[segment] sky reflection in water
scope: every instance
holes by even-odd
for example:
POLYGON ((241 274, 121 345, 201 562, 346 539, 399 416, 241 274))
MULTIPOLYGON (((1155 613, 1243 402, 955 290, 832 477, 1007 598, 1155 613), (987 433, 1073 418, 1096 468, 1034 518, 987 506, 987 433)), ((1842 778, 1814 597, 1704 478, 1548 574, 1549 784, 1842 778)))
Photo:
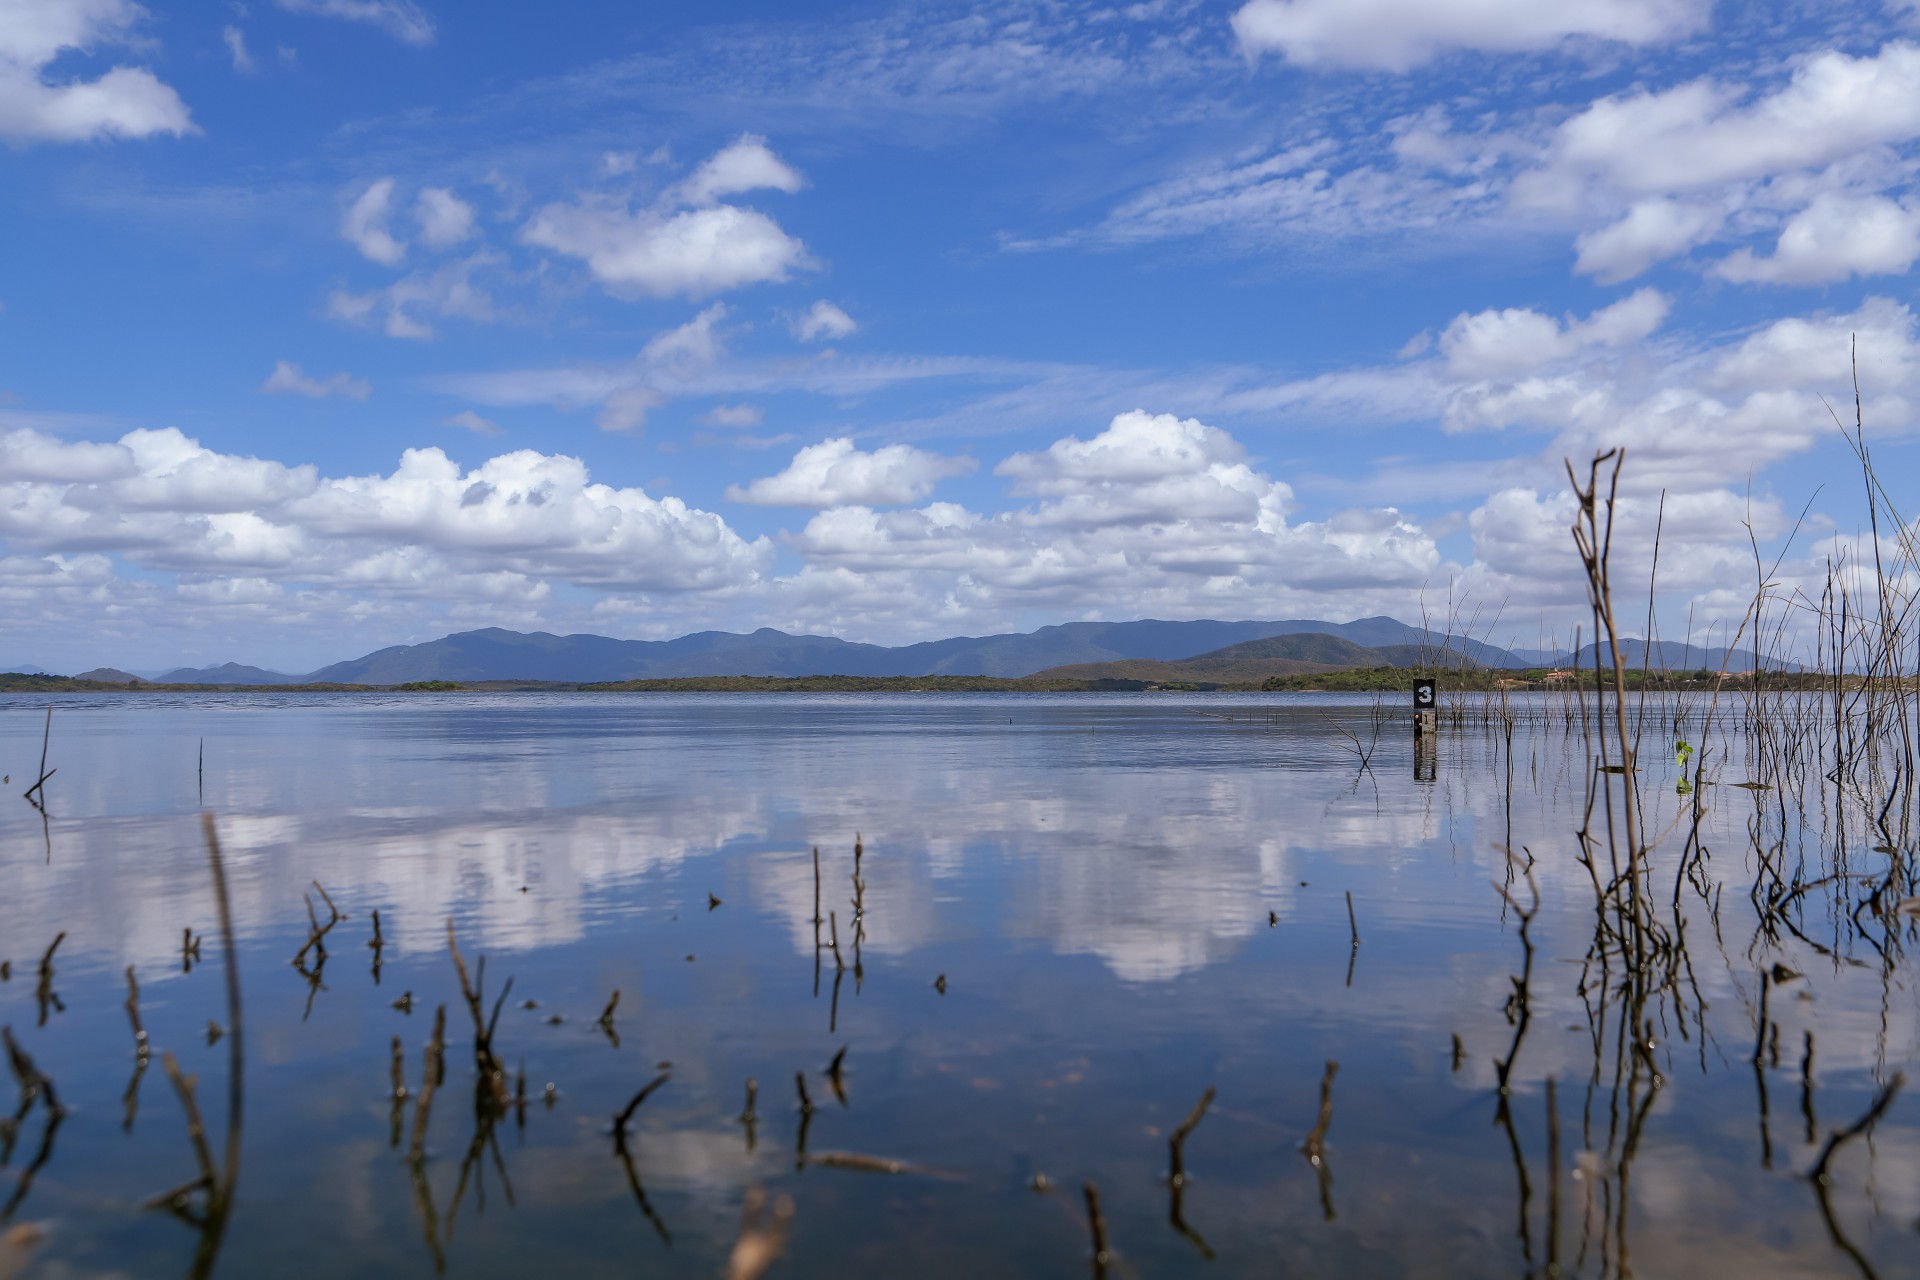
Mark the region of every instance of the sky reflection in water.
MULTIPOLYGON (((180 1110, 156 1059, 166 1048, 222 1098, 227 1046, 207 1044, 207 1020, 225 1018, 214 914, 198 832, 197 744, 228 855, 250 1031, 246 1157, 219 1274, 378 1275, 453 1275, 719 1273, 749 1185, 792 1194, 798 1210, 781 1274, 1059 1275, 1091 1267, 1079 1184, 1100 1184, 1118 1274, 1465 1275, 1544 1273, 1550 1254, 1576 1275, 1637 1274, 1858 1275, 1831 1237, 1806 1173, 1828 1132, 1854 1121, 1917 1043, 1910 966, 1836 964, 1809 947, 1752 949, 1744 831, 1758 792, 1711 788, 1712 874, 1727 880, 1718 935, 1703 911, 1689 929, 1704 1024, 1665 1018, 1654 1032, 1662 1087, 1617 1094, 1579 985, 1594 914, 1588 873, 1573 861, 1587 757, 1562 725, 1522 724, 1511 757, 1493 730, 1449 729, 1424 780, 1404 722, 1373 736, 1369 699, 1265 696, 660 697, 653 696, 31 698, 0 701, 1 835, 7 890, 0 898, 0 1014, 70 1108, 14 1217, 52 1227, 31 1276, 187 1274, 192 1232, 141 1203, 194 1173, 180 1110), (490 994, 513 977, 496 1044, 535 1094, 523 1127, 506 1118, 449 1213, 474 1131, 469 1025, 444 943, 450 916, 469 960, 485 953, 490 994), (411 1086, 438 1002, 449 1004, 448 1082, 434 1105, 425 1177, 436 1223, 431 1249, 404 1150, 390 1146, 389 1037, 401 1036, 411 1086), (1508 1054, 1522 946, 1502 897, 1508 842, 1538 859, 1531 1016, 1500 1125, 1495 1062, 1508 1054), (899 1158, 917 1171, 897 1176, 795 1163, 797 1070, 815 1099, 807 1147, 899 1158), (316 878, 344 913, 318 986, 292 968, 316 878), (1209 1084, 1219 1098, 1185 1145, 1184 1236, 1169 1220, 1167 1136, 1209 1084), (134 1064, 122 971, 131 964, 156 1052, 129 1128, 123 1099, 134 1064), (1778 959, 1806 975, 1771 988, 1779 1061, 1752 1068, 1761 968, 1778 959), (672 1078, 635 1113, 632 1180, 614 1152, 609 1118, 665 1061, 672 1078), (54 703, 48 825, 14 796, 35 768, 46 703, 54 703), (1322 1179, 1302 1154, 1328 1059, 1339 1061, 1322 1179), (814 947, 813 846, 848 970, 814 947), (35 967, 58 931, 54 987, 65 1007, 38 1026, 35 967), (853 968, 852 848, 864 838, 864 936, 853 968), (1549 1162, 1545 1077, 1557 1077, 1560 1168, 1549 1162), (747 1076, 760 1083, 754 1147, 737 1119, 747 1076), (181 929, 210 935, 200 964, 182 972, 181 929), (386 942, 377 986, 365 944, 377 908, 386 942), (1633 1106, 1651 1099, 1622 1176, 1622 1138, 1633 1106), (821 1070, 847 1045, 844 1108, 821 1070), (614 1035, 595 1022, 616 987, 614 1035), (1348 890, 1362 943, 1349 945, 1348 890)), ((1878 1275, 1920 1274, 1910 1242, 1920 1196, 1913 1100, 1901 1096, 1873 1133, 1835 1156, 1831 1197, 1840 1230, 1878 1275)), ((0 1186, 11 1197, 44 1136, 39 1110, 22 1119, 0 1186)), ((1656 829, 1673 819, 1673 780, 1648 767, 1656 829)))

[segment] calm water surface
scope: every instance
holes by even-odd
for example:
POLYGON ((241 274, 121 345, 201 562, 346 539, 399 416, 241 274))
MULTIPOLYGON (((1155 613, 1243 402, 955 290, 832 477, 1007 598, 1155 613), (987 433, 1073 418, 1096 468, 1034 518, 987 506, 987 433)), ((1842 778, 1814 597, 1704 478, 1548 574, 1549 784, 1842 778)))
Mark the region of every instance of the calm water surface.
MULTIPOLYGON (((187 1275, 194 1229, 145 1203, 197 1169, 160 1050, 197 1077, 217 1153, 224 1141, 228 1042, 207 1035, 228 1013, 199 811, 216 813, 229 864, 247 1028, 245 1155, 217 1273, 226 1276, 721 1275, 749 1187, 793 1198, 792 1239, 772 1275, 1055 1276, 1093 1269, 1081 1184, 1099 1184, 1117 1276, 1854 1275, 1920 1275, 1920 1098, 1901 1093, 1871 1133, 1839 1147, 1823 1191, 1806 1177, 1830 1131, 1850 1126, 1917 1050, 1913 968, 1896 947, 1869 949, 1811 892, 1778 942, 1755 935, 1749 824, 1767 803, 1733 750, 1708 793, 1706 889, 1687 891, 1687 989, 1649 1009, 1644 1056, 1622 1047, 1606 981, 1583 969, 1595 923, 1593 880, 1575 858, 1591 763, 1577 732, 1550 718, 1448 728, 1427 763, 1402 719, 1376 729, 1370 699, 1304 695, 612 696, 572 695, 0 698, 0 947, 0 1020, 56 1086, 69 1114, 50 1132, 44 1108, 20 1116, 0 1172, 6 1219, 48 1229, 27 1278, 187 1275), (476 1116, 468 1018, 445 943, 448 918, 470 963, 485 955, 488 1003, 511 976, 495 1047, 529 1082, 525 1115, 476 1116), (447 1078, 431 1109, 425 1163, 407 1160, 414 1104, 392 1105, 389 1048, 396 1035, 416 1093, 435 1005, 448 1005, 447 1078), (295 968, 317 880, 343 914, 318 973, 295 968), (805 1148, 905 1162, 897 1175, 798 1160, 797 1071, 814 1099, 805 1148), (1167 1138, 1209 1086, 1217 1099, 1185 1144, 1186 1183, 1174 1218, 1167 1138), (1532 856, 1539 897, 1528 985, 1515 906, 1532 900, 1505 849, 1532 856), (131 965, 155 1056, 140 1076, 124 1002, 131 965), (36 768, 50 702, 48 821, 17 796, 36 768), (664 1069, 671 1077, 636 1110, 623 1162, 611 1115, 664 1069), (1338 1063, 1320 1164, 1304 1156, 1330 1060, 1338 1063), (814 846, 823 893, 845 969, 815 943, 814 846), (853 920, 854 840, 863 840, 864 916, 853 920), (43 1017, 39 958, 61 931, 43 1017), (183 966, 182 929, 206 935, 201 962, 183 966), (748 1077, 758 1080, 757 1124, 739 1122, 748 1077), (841 1102, 823 1069, 844 1046, 841 1102), (1512 1058, 1504 1107, 1496 1064, 1512 1058)), ((1656 833, 1674 823, 1674 763, 1655 729, 1643 776, 1656 833)), ((1659 846, 1654 880, 1670 893, 1678 834, 1659 846)))

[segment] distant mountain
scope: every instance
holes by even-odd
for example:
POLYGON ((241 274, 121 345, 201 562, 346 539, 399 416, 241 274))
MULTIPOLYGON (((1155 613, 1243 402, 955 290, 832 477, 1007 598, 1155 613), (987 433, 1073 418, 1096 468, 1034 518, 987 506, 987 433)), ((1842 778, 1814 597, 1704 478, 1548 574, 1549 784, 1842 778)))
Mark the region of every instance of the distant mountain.
POLYGON ((1341 638, 1356 647, 1395 645, 1461 652, 1486 665, 1519 665, 1509 654, 1492 646, 1420 630, 1380 616, 1342 624, 1310 620, 1075 623, 1046 627, 1031 633, 955 638, 896 647, 854 643, 830 637, 792 635, 765 627, 750 634, 704 632, 665 641, 624 640, 585 634, 519 633, 495 628, 455 634, 422 644, 388 648, 308 674, 304 681, 387 685, 434 679, 458 681, 533 680, 595 682, 711 676, 875 676, 974 675, 1020 677, 1060 666, 1137 659, 1178 660, 1276 636, 1311 635, 1341 638))
POLYGON ((198 684, 277 685, 299 683, 303 677, 266 670, 252 666, 229 662, 217 667, 175 669, 157 677, 157 683, 198 684))
POLYGON ((1257 684, 1273 676, 1309 675, 1359 667, 1376 667, 1394 665, 1378 652, 1337 636, 1320 633, 1298 633, 1244 642, 1182 660, 1124 659, 1099 663, 1065 665, 1036 673, 1040 678, 1071 680, 1132 680, 1166 683, 1257 684))
MULTIPOLYGON (((1649 648, 1641 639, 1624 639, 1620 645, 1623 668, 1630 670, 1649 666, 1652 670, 1731 672, 1751 671, 1762 664, 1751 649, 1708 648, 1676 641, 1657 641, 1649 648)), ((1592 667, 1597 646, 1590 644, 1582 647, 1577 654, 1563 652, 1553 657, 1551 665, 1592 667)), ((1769 658, 1764 664, 1768 670, 1802 671, 1803 664, 1769 658)), ((1610 665, 1612 660, 1609 650, 1601 649, 1603 665, 1610 665)))
POLYGON ((1171 661, 1137 659, 1063 666, 1036 673, 1042 678, 1090 680, 1110 679, 1212 684, 1259 684, 1270 677, 1314 674, 1360 668, 1429 666, 1480 667, 1479 663, 1436 645, 1361 646, 1339 636, 1321 633, 1296 633, 1245 642, 1186 659, 1171 661))
POLYGON ((114 668, 102 667, 78 674, 75 679, 114 684, 129 684, 142 683, 140 677, 114 668))

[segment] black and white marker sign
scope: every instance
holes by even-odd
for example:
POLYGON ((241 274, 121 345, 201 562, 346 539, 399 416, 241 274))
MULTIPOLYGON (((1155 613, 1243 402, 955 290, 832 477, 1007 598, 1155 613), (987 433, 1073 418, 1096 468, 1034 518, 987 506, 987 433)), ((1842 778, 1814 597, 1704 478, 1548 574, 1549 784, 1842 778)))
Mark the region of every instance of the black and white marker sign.
POLYGON ((1417 711, 1428 711, 1437 709, 1435 681, 1431 679, 1418 679, 1414 685, 1414 706, 1417 711))

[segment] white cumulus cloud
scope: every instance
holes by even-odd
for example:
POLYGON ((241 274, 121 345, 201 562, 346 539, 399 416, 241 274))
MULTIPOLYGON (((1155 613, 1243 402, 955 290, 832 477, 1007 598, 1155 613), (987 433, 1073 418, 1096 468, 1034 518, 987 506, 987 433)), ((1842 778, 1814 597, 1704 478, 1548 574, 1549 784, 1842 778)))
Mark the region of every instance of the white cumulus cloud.
POLYGON ((1751 100, 1737 88, 1704 78, 1668 90, 1635 92, 1601 99, 1561 125, 1555 134, 1546 165, 1515 180, 1515 198, 1524 205, 1578 210, 1594 184, 1628 193, 1679 193, 1823 166, 1873 147, 1920 137, 1920 44, 1894 40, 1873 55, 1857 57, 1837 51, 1821 52, 1801 62, 1785 87, 1751 100))
POLYGON ((810 342, 824 338, 835 340, 846 337, 857 331, 858 325, 844 310, 825 300, 815 301, 811 308, 794 322, 791 328, 794 337, 803 342, 810 342))
POLYGON ((474 235, 474 208, 446 188, 424 188, 416 199, 415 216, 421 230, 421 240, 431 248, 444 249, 460 243, 474 235))
POLYGON ((405 246, 391 234, 388 225, 395 182, 393 178, 382 178, 371 183, 349 206, 342 219, 341 235, 350 242, 368 259, 387 266, 396 266, 405 255, 405 246))
POLYGON ((738 588, 758 580, 772 554, 767 540, 745 541, 718 516, 670 498, 594 483, 580 459, 525 450, 497 456, 467 471, 436 449, 408 450, 392 474, 325 478, 313 467, 219 453, 171 428, 133 431, 110 444, 71 444, 23 429, 0 434, 0 535, 12 550, 43 555, 112 553, 144 568, 346 588, 381 595, 526 594, 557 581, 622 591, 675 592, 738 588))
POLYGON ((725 494, 730 500, 760 505, 825 508, 845 506, 896 506, 918 501, 929 495, 940 479, 971 473, 977 467, 972 459, 949 457, 898 444, 863 453, 849 438, 834 438, 800 449, 788 467, 776 475, 759 478, 744 486, 729 486, 725 494))
POLYGON ((10 0, 0 11, 0 139, 16 142, 79 142, 105 137, 141 138, 159 134, 183 135, 196 130, 188 110, 177 93, 144 68, 117 65, 97 78, 49 83, 45 70, 66 50, 84 51, 128 38, 148 12, 130 0, 10 0))
POLYGON ((1771 257, 1757 257, 1750 249, 1739 250, 1713 267, 1713 275, 1741 283, 1816 284, 1859 276, 1904 274, 1920 254, 1920 211, 1879 195, 1858 197, 1824 192, 1784 224, 1771 257))
POLYGON ((1250 0, 1231 17, 1233 29, 1248 56, 1274 51, 1299 64, 1374 68, 1403 71, 1452 50, 1475 49, 1496 52, 1522 52, 1549 49, 1571 38, 1588 37, 1639 45, 1671 40, 1703 28, 1711 6, 1702 0, 1447 0, 1250 0))
POLYGON ((1438 343, 1452 375, 1470 379, 1507 377, 1565 360, 1590 347, 1623 347, 1639 341, 1657 329, 1669 310, 1669 300, 1657 290, 1646 288, 1590 315, 1585 321, 1560 320, 1529 309, 1509 308, 1458 315, 1443 332, 1438 343))
POLYGON ((722 196, 762 189, 773 189, 788 193, 798 192, 804 184, 802 176, 774 154, 763 137, 747 133, 704 162, 679 189, 680 198, 691 205, 706 204, 722 196))
POLYGON ((1619 221, 1578 237, 1576 271, 1595 276, 1603 283, 1616 283, 1637 276, 1656 263, 1681 254, 1712 237, 1726 222, 1725 210, 1708 205, 1688 203, 1661 197, 1636 201, 1619 221))
POLYGON ((616 294, 704 297, 757 283, 779 281, 812 264, 803 244, 785 233, 772 218, 756 210, 713 201, 719 196, 757 189, 797 190, 801 179, 756 138, 746 137, 719 152, 662 200, 641 209, 606 197, 590 197, 576 203, 552 203, 537 211, 520 232, 523 242, 581 259, 601 284, 616 294))
POLYGON ((1350 607, 1363 612, 1392 593, 1412 592, 1443 565, 1430 536, 1392 510, 1351 511, 1317 522, 1287 520, 1292 489, 1252 468, 1231 435, 1195 420, 1135 411, 1116 416, 1107 429, 1090 439, 1066 438, 1041 452, 1013 455, 995 471, 1041 502, 988 516, 945 501, 885 513, 862 505, 820 511, 793 540, 808 567, 783 587, 796 596, 826 600, 851 587, 930 616, 1038 609, 1057 617, 1081 609, 1103 616, 1119 599, 1133 616, 1223 616, 1218 610, 1271 617, 1325 605, 1321 592, 1338 589, 1350 607))

